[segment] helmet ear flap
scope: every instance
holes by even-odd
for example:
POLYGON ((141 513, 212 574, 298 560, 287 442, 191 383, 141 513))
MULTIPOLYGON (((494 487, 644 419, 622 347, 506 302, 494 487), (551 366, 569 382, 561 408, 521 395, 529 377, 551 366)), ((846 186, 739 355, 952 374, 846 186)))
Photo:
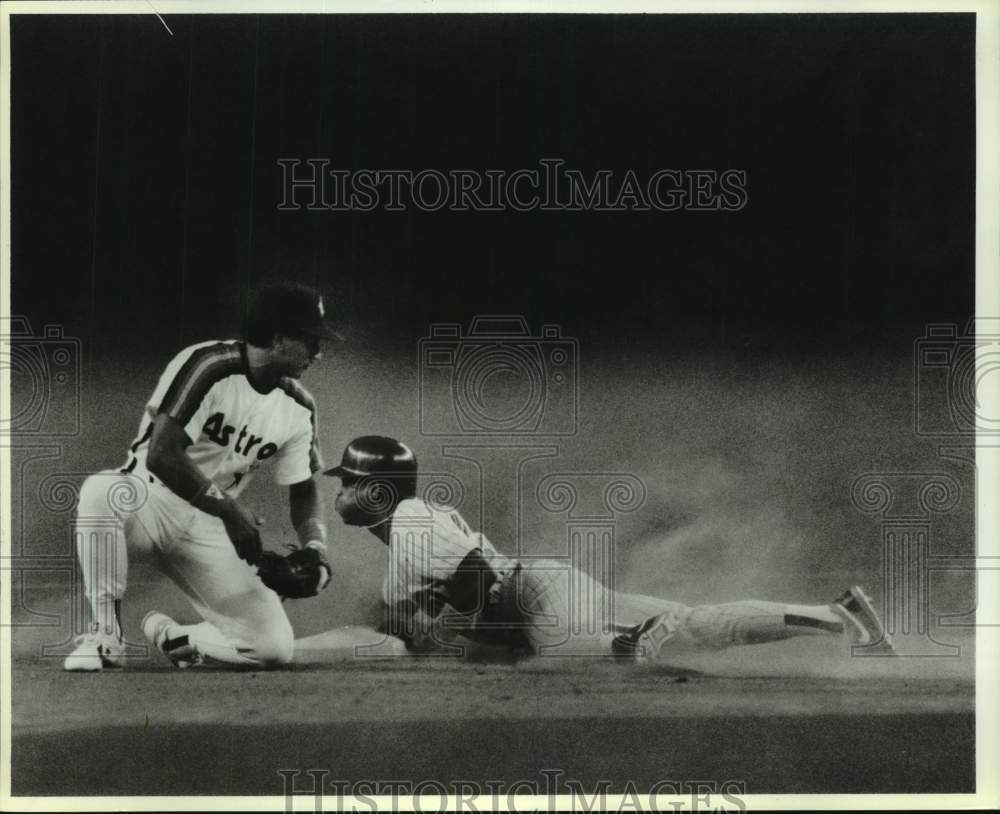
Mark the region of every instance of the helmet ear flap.
POLYGON ((363 477, 357 482, 355 494, 358 507, 368 515, 377 516, 391 512, 400 501, 396 488, 391 479, 383 475, 375 474, 363 477))
POLYGON ((404 500, 417 497, 417 474, 415 470, 413 473, 405 473, 398 476, 400 499, 404 500))
POLYGON ((356 480, 356 499, 359 507, 367 513, 375 515, 393 511, 400 502, 415 497, 417 490, 417 477, 415 472, 404 472, 400 473, 384 472, 364 476, 356 480))

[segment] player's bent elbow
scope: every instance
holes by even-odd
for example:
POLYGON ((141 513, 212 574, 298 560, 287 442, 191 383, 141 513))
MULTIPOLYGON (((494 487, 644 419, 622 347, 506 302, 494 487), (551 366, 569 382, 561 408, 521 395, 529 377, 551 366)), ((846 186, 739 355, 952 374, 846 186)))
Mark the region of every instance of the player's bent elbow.
POLYGON ((153 474, 163 480, 165 475, 169 476, 170 470, 174 468, 178 456, 186 454, 185 450, 190 441, 184 429, 173 420, 164 414, 159 414, 155 420, 147 451, 146 468, 153 474))
POLYGON ((151 442, 148 448, 145 465, 147 470, 155 476, 163 480, 167 456, 164 451, 164 444, 151 442))
POLYGON ((154 436, 148 448, 146 460, 146 467, 150 473, 163 480, 165 475, 169 477, 169 472, 172 456, 169 442, 162 439, 158 439, 154 436))

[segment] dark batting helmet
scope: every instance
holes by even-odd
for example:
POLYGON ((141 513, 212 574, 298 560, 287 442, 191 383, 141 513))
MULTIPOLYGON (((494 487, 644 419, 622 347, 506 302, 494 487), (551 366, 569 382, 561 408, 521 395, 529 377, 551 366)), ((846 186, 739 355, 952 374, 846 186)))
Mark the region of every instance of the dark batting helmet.
POLYGON ((393 438, 382 436, 370 435, 356 438, 349 443, 344 451, 339 465, 325 471, 324 474, 348 479, 369 478, 390 481, 400 501, 415 496, 417 492, 417 478, 418 466, 416 456, 408 446, 393 438))

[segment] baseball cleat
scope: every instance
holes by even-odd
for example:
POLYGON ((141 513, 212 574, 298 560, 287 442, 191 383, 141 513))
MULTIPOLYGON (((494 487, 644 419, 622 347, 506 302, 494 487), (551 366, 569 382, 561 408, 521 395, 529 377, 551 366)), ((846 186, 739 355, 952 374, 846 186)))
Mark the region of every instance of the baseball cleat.
POLYGON ((76 646, 73 652, 67 656, 64 662, 64 670, 82 672, 96 672, 106 668, 118 668, 122 666, 124 657, 124 646, 119 637, 105 633, 98 632, 95 628, 91 633, 78 636, 75 641, 76 646))
POLYGON ((143 619, 142 626, 143 632, 147 639, 176 666, 182 670, 201 663, 201 656, 194 645, 190 644, 187 635, 171 636, 171 628, 178 625, 175 621, 161 612, 151 610, 143 619))
POLYGON ((845 626, 852 638, 853 643, 857 645, 881 645, 888 651, 892 651, 891 637, 887 634, 872 601, 860 586, 853 586, 847 590, 831 604, 832 609, 845 620, 845 626))
POLYGON ((614 638, 612 644, 612 651, 615 655, 624 656, 631 656, 638 661, 651 661, 657 659, 663 645, 673 637, 676 630, 676 623, 673 613, 664 613, 652 617, 614 638))

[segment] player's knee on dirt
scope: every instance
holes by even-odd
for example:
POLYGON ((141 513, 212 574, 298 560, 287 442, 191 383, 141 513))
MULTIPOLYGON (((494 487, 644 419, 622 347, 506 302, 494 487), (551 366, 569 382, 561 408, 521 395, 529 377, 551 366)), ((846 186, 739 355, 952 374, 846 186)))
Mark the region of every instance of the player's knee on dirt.
POLYGON ((252 643, 253 648, 252 655, 264 665, 270 667, 286 665, 292 662, 294 653, 294 635, 290 624, 276 625, 260 632, 254 639, 252 643))
POLYGON ((564 564, 547 560, 537 560, 517 568, 501 588, 500 602, 505 619, 516 627, 515 644, 524 647, 534 654, 566 644, 570 638, 569 592, 568 594, 569 572, 564 564))
POLYGON ((77 516, 82 519, 96 519, 116 517, 111 505, 111 490, 119 478, 114 477, 104 473, 97 473, 89 476, 81 483, 77 508, 77 516))

